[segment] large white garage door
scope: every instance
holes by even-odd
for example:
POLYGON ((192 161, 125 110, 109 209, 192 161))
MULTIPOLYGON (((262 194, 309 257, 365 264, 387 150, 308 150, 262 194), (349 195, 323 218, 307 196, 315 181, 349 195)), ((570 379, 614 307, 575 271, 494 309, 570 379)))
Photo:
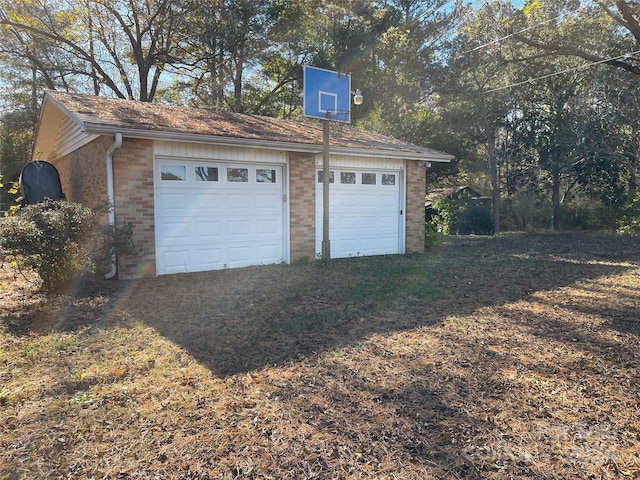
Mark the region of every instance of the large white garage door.
MULTIPOLYGON (((362 171, 331 169, 330 177, 329 232, 332 258, 402 253, 402 214, 400 188, 400 172, 378 171, 372 170, 362 171)), ((320 255, 323 235, 323 171, 318 169, 316 176, 316 253, 320 255)))
POLYGON ((158 160, 156 164, 155 194, 156 224, 156 252, 157 274, 203 271, 284 262, 284 215, 282 166, 237 164, 171 160, 158 160))

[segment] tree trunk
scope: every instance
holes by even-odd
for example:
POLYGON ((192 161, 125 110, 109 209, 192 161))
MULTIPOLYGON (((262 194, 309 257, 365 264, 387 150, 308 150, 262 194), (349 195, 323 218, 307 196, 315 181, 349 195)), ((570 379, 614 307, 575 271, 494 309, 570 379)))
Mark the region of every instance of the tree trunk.
POLYGON ((492 186, 492 203, 493 211, 494 233, 500 233, 500 189, 498 175, 497 155, 495 145, 495 132, 491 127, 487 127, 487 150, 489 158, 490 170, 492 186))
POLYGON ((552 175, 552 218, 551 227, 553 231, 559 230, 559 224, 560 202, 560 174, 555 168, 552 175))

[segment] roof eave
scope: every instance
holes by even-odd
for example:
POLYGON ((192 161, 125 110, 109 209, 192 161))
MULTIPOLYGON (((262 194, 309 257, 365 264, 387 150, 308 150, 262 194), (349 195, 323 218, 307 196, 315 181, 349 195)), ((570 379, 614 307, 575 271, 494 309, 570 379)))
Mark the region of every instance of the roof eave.
MULTIPOLYGON (((114 125, 106 125, 98 123, 83 122, 82 127, 85 133, 109 135, 120 133, 125 137, 153 140, 162 140, 212 144, 227 146, 237 146, 294 152, 316 154, 322 154, 322 145, 257 139, 251 139, 213 135, 173 132, 144 130, 114 125)), ((357 156, 369 156, 408 160, 438 162, 449 162, 455 157, 439 152, 413 152, 398 150, 376 149, 344 147, 331 147, 331 151, 335 154, 341 154, 357 156)))
MULTIPOLYGON (((433 152, 426 152, 422 153, 418 152, 411 152, 399 150, 374 149, 342 147, 331 147, 331 153, 358 156, 374 156, 392 159, 397 159, 421 161, 436 162, 442 162, 449 163, 454 157, 450 155, 433 152)), ((316 146, 315 153, 322 153, 316 146)))
POLYGON ((41 158, 45 158, 50 159, 52 155, 58 153, 53 151, 54 145, 54 141, 53 137, 57 135, 60 119, 66 117, 76 124, 79 129, 84 132, 84 123, 72 112, 61 103, 51 96, 48 91, 45 90, 34 133, 32 149, 32 159, 41 158))

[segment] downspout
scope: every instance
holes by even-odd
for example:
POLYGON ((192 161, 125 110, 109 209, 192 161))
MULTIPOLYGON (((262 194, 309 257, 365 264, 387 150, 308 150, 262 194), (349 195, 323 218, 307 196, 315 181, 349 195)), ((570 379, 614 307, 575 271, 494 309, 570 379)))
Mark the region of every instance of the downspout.
MULTIPOLYGON (((108 149, 106 153, 106 173, 108 209, 108 224, 111 230, 115 232, 115 212, 114 191, 113 168, 113 154, 116 149, 120 149, 122 145, 122 133, 116 133, 115 136, 114 142, 108 149)), ((114 247, 111 254, 111 270, 103 276, 106 279, 110 279, 114 278, 117 272, 117 261, 115 247, 114 247)))

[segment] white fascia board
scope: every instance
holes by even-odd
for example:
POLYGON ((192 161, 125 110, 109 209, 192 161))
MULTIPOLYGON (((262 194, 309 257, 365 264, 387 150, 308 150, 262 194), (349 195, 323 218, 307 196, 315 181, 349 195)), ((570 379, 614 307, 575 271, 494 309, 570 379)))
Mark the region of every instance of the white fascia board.
MULTIPOLYGON (((408 160, 436 162, 449 162, 455 157, 447 154, 431 153, 422 153, 390 150, 357 148, 339 147, 331 147, 330 152, 334 154, 340 154, 354 156, 383 157, 381 158, 408 160)), ((316 154, 322 154, 322 152, 317 150, 317 145, 314 150, 316 154)))
MULTIPOLYGON (((88 134, 109 134, 122 133, 123 137, 153 140, 159 140, 208 144, 277 150, 283 150, 291 152, 309 153, 317 155, 322 153, 322 145, 296 143, 288 142, 209 135, 151 131, 129 128, 84 122, 84 132, 88 134)), ((332 147, 331 152, 335 154, 421 161, 444 162, 450 162, 454 157, 450 155, 437 153, 432 154, 391 150, 341 147, 332 147)))

